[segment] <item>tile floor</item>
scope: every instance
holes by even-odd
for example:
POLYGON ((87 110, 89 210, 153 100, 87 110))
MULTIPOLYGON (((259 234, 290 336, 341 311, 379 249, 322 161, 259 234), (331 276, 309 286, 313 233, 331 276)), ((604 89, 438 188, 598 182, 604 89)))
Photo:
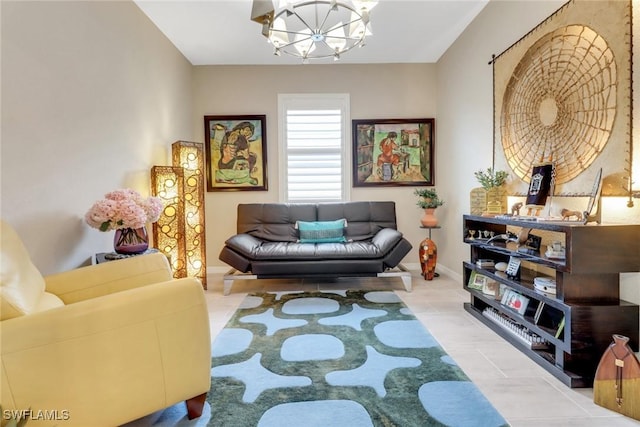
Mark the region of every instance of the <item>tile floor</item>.
POLYGON ((222 329, 239 304, 248 292, 339 289, 393 289, 478 387, 513 427, 548 426, 613 427, 640 426, 640 422, 593 404, 593 389, 570 389, 474 318, 463 309, 463 302, 469 301, 469 295, 457 281, 443 275, 431 281, 425 281, 416 270, 413 274, 413 290, 410 294, 405 291, 399 278, 369 279, 341 279, 334 281, 296 280, 236 280, 229 296, 222 295, 222 274, 209 274, 206 294, 210 308, 211 333, 213 337, 222 329))

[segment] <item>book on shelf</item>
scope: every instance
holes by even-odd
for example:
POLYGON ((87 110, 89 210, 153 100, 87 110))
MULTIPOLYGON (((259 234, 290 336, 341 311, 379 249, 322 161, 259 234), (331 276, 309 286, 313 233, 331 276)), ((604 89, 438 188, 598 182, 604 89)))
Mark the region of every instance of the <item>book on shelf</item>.
MULTIPOLYGON (((547 304, 546 304, 541 307, 539 314, 537 311, 534 318, 536 325, 553 331, 556 331, 562 327, 564 320, 565 315, 562 311, 547 304)), ((545 304, 542 301, 541 304, 545 304)), ((554 334, 554 332, 549 333, 554 334)))
POLYGON ((560 338, 560 337, 562 334, 565 324, 565 316, 563 316, 558 326, 557 333, 556 331, 555 338, 560 338))
POLYGON ((537 325, 543 310, 545 306, 545 302, 541 301, 540 301, 538 306, 534 315, 534 323, 537 325))
POLYGON ((480 268, 491 268, 495 267, 495 262, 491 259, 478 259, 476 262, 476 266, 480 268))

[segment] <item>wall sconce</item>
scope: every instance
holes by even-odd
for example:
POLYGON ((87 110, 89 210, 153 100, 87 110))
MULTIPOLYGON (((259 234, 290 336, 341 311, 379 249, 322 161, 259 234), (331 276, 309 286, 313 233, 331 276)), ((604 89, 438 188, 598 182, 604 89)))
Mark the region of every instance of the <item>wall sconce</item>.
POLYGON ((192 277, 199 277, 205 289, 207 288, 206 279, 206 260, 204 194, 204 152, 202 143, 178 141, 172 145, 172 158, 174 167, 179 167, 183 169, 183 195, 182 199, 184 214, 184 233, 187 276, 192 277))
POLYGON ((153 223, 153 240, 156 247, 167 256, 172 268, 174 278, 188 277, 184 259, 185 248, 184 231, 185 227, 184 223, 183 194, 183 169, 179 167, 161 166, 154 166, 151 170, 151 178, 152 194, 160 198, 163 205, 163 210, 157 222, 153 223))

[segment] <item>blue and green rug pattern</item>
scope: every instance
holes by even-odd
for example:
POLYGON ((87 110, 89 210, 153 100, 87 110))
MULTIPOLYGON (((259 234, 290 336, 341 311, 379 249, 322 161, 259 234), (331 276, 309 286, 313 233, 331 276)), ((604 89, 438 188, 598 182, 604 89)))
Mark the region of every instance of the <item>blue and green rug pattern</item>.
POLYGON ((208 398, 209 426, 250 426, 271 427, 294 426, 480 426, 487 427, 508 425, 504 419, 403 303, 395 293, 387 291, 338 291, 334 292, 304 292, 252 294, 246 298, 212 345, 212 385, 208 398))

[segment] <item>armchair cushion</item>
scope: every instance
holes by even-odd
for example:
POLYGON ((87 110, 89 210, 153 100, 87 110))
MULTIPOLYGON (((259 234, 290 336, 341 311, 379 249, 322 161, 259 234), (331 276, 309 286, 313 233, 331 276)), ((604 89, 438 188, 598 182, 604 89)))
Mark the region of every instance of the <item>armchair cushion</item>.
POLYGON ((101 297, 116 292, 124 291, 153 283, 168 281, 173 278, 167 258, 164 254, 156 253, 148 255, 132 257, 125 259, 103 263, 45 276, 46 291, 50 292, 60 297, 65 304, 69 304, 90 299, 101 297))
POLYGON ((55 295, 45 292, 45 280, 31 261, 28 253, 17 233, 5 221, 0 220, 0 298, 1 320, 8 319, 64 305, 63 301, 55 295))

